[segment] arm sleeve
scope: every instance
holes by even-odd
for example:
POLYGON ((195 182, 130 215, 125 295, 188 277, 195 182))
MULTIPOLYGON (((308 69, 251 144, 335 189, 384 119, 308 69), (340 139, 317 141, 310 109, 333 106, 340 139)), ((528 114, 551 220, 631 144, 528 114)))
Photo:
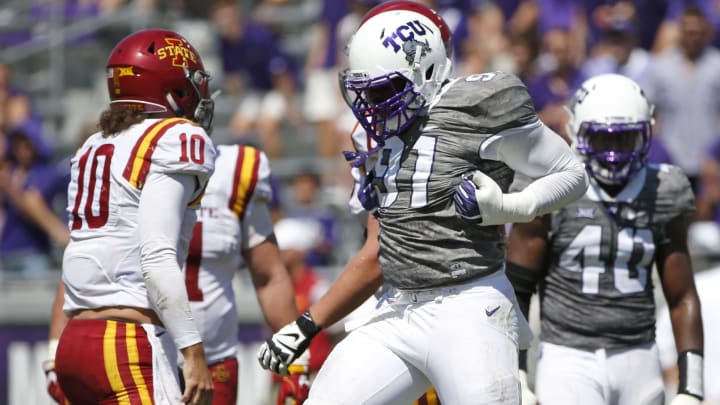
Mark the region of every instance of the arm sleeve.
POLYGON ((271 214, 266 200, 253 200, 250 204, 242 222, 242 249, 246 249, 253 248, 267 239, 273 232, 273 224, 271 214))
POLYGON ((141 268, 150 299, 162 322, 179 350, 202 341, 191 313, 180 263, 182 258, 178 258, 178 247, 188 204, 191 200, 197 186, 196 176, 184 174, 166 174, 157 173, 149 175, 141 194, 138 215, 141 262, 141 268))
POLYGON ((539 215, 549 213, 579 198, 585 193, 589 181, 583 165, 575 156, 565 141, 557 134, 539 121, 527 125, 505 130, 487 140, 481 147, 480 154, 482 158, 502 161, 515 171, 533 178, 532 182, 520 192, 503 195, 503 208, 516 211, 519 217, 524 217, 529 220, 539 215))

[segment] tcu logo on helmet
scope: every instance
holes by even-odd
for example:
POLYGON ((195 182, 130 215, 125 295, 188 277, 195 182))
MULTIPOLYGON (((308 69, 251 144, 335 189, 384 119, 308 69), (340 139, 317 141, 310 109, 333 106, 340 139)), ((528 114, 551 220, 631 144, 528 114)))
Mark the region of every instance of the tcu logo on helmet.
POLYGON ((420 48, 420 59, 427 55, 427 53, 431 51, 428 41, 423 42, 413 39, 404 43, 403 44, 402 49, 406 56, 405 58, 410 65, 415 61, 416 53, 419 46, 420 48))
POLYGON ((426 35, 428 31, 432 31, 432 29, 422 24, 417 20, 413 20, 401 25, 393 32, 382 40, 382 44, 386 48, 392 47, 395 54, 401 50, 407 54, 406 59, 410 63, 414 62, 415 52, 418 46, 422 47, 421 57, 426 55, 430 50, 427 40, 423 43, 416 37, 421 37, 426 35))

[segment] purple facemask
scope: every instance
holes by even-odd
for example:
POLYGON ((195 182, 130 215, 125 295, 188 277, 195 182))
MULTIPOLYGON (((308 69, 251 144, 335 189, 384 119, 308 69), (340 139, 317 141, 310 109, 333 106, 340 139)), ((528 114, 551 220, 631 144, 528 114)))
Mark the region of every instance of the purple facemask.
POLYGON ((610 123, 584 122, 579 129, 577 136, 578 141, 577 150, 583 157, 589 173, 599 181, 606 184, 619 185, 624 184, 645 165, 650 147, 651 137, 651 126, 649 121, 630 123, 610 123))
POLYGON ((411 81, 397 71, 373 78, 369 78, 365 75, 361 75, 344 72, 341 77, 343 88, 344 97, 360 124, 378 144, 384 144, 387 139, 401 133, 410 126, 415 119, 420 115, 426 103, 424 97, 415 91, 411 81))

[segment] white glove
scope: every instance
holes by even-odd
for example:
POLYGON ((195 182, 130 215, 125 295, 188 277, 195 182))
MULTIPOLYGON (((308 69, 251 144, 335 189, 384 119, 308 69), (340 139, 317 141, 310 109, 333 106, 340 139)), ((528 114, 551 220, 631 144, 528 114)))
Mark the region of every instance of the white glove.
POLYGON ((670 405, 700 405, 702 401, 698 398, 694 396, 688 394, 682 393, 678 393, 675 397, 670 403, 670 405))
POLYGON ((527 374, 525 370, 519 370, 519 376, 521 387, 521 405, 536 405, 537 401, 536 397, 532 390, 529 388, 527 374))
POLYGON ((289 375, 288 366, 304 352, 309 345, 311 340, 321 329, 312 319, 307 311, 296 320, 287 325, 282 328, 263 343, 260 348, 257 356, 261 366, 266 369, 285 376, 289 375))
POLYGON ((475 186, 475 196, 482 219, 482 226, 493 225, 499 225, 516 222, 530 222, 536 215, 535 210, 537 197, 532 192, 526 191, 515 193, 503 193, 499 185, 490 177, 481 171, 474 171, 471 181, 475 186))

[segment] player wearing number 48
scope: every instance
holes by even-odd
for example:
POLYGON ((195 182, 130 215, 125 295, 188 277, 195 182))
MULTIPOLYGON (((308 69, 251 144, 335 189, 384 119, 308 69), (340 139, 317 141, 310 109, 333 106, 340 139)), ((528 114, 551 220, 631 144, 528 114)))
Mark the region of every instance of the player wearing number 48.
MULTIPOLYGON (((700 308, 686 241, 688 215, 694 210, 694 198, 689 181, 679 168, 667 165, 654 166, 646 163, 651 139, 652 107, 637 84, 626 77, 610 74, 588 79, 577 92, 571 105, 569 131, 591 177, 591 183, 584 197, 552 214, 525 224, 514 224, 509 236, 507 274, 514 286, 521 308, 527 314, 531 295, 540 284, 541 332, 535 386, 538 401, 544 405, 567 404, 607 405, 664 403, 664 386, 655 338, 655 310, 651 272, 656 265, 671 317, 677 347, 680 378, 678 392, 671 405, 699 404, 703 396, 703 338, 700 308)), ((524 392, 526 398, 533 396, 525 383, 524 392)), ((527 369, 521 352, 521 369, 527 369)))

